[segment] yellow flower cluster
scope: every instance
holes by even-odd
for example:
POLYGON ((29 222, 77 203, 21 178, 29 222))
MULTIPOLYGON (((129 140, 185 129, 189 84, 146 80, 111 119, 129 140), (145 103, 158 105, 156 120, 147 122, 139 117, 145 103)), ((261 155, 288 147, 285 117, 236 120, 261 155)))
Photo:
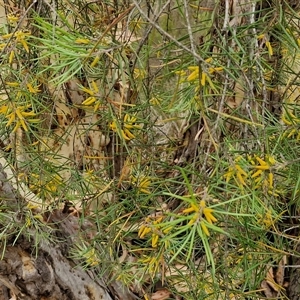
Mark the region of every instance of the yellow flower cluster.
POLYGON ((265 213, 263 214, 257 214, 258 222, 260 224, 266 229, 270 229, 270 227, 274 227, 277 220, 273 215, 270 209, 267 209, 265 213))
POLYGON ((86 265, 92 267, 99 265, 100 261, 96 253, 96 251, 94 247, 87 248, 86 245, 81 246, 79 245, 76 246, 80 249, 78 249, 78 257, 79 257, 85 260, 86 265))
POLYGON ((152 248, 156 248, 158 244, 159 240, 159 231, 158 231, 162 224, 161 223, 163 219, 163 216, 159 216, 151 217, 150 216, 146 218, 144 222, 140 227, 138 232, 138 236, 141 238, 143 238, 150 233, 151 233, 151 242, 152 248))
POLYGON ((130 181, 133 185, 137 187, 139 191, 146 194, 150 194, 150 190, 149 190, 151 182, 150 178, 148 176, 142 175, 137 176, 133 175, 130 176, 130 181))
POLYGON ((95 248, 91 248, 90 250, 83 254, 84 259, 85 257, 86 263, 90 266, 95 266, 99 265, 100 261, 97 256, 96 253, 95 248))
POLYGON ((281 119, 283 123, 284 124, 288 126, 288 127, 283 135, 283 138, 290 138, 295 137, 297 141, 300 140, 300 132, 299 127, 300 123, 300 119, 293 114, 292 112, 287 112, 287 111, 282 114, 281 119))
POLYGON ((19 14, 14 14, 16 15, 12 14, 8 14, 7 17, 8 22, 13 25, 17 25, 16 24, 19 20, 20 17, 19 14))
MULTIPOLYGON (((186 81, 191 82, 192 82, 199 79, 200 77, 200 82, 201 86, 205 86, 207 80, 211 85, 209 75, 215 74, 214 73, 222 71, 224 68, 220 66, 221 67, 209 67, 207 72, 202 71, 200 75, 200 70, 199 66, 189 66, 188 69, 190 72, 189 76, 187 77, 186 81)), ((209 58, 205 60, 207 63, 211 63, 212 61, 212 57, 209 58)))
MULTIPOLYGON (((5 40, 10 40, 10 43, 21 44, 27 53, 29 53, 29 48, 26 40, 30 35, 31 37, 31 33, 26 31, 21 30, 17 30, 16 32, 11 33, 3 35, 2 34, 2 39, 5 40)), ((9 59, 9 63, 11 64, 14 58, 15 52, 13 49, 12 51, 10 51, 9 59)), ((0 46, 2 49, 7 46, 7 43, 1 43, 0 46)))
POLYGON ((48 193, 51 195, 57 191, 59 187, 62 183, 62 181, 61 177, 56 174, 51 176, 51 178, 47 178, 44 176, 39 175, 41 174, 31 173, 29 187, 35 193, 39 196, 44 196, 48 193))
POLYGON ((37 115, 34 112, 30 110, 31 105, 27 105, 15 107, 12 105, 2 105, 0 108, 0 114, 4 115, 8 120, 6 126, 7 127, 8 127, 13 124, 14 124, 14 128, 12 132, 16 132, 17 129, 21 127, 22 128, 26 131, 28 131, 28 127, 27 122, 31 123, 35 123, 39 121, 39 119, 31 119, 37 115))
POLYGON ((250 158, 249 159, 250 162, 254 170, 251 175, 251 178, 254 179, 254 183, 255 183, 254 189, 257 189, 262 187, 267 189, 269 194, 276 196, 279 196, 279 191, 275 190, 274 192, 274 173, 272 172, 272 168, 276 163, 276 162, 275 158, 269 155, 266 155, 264 159, 261 158, 257 156, 254 156, 254 159, 250 158))
POLYGON ((192 225, 199 222, 202 229, 204 233, 208 236, 210 235, 207 226, 204 221, 204 217, 205 219, 208 223, 213 224, 213 222, 217 222, 217 220, 214 216, 213 214, 214 210, 212 208, 206 207, 206 205, 205 200, 201 200, 198 204, 193 204, 192 202, 191 207, 183 210, 183 213, 192 213, 192 217, 189 222, 188 225, 192 225))
POLYGON ((134 79, 137 79, 142 80, 146 77, 146 73, 145 70, 139 68, 135 68, 134 70, 134 74, 132 75, 134 75, 134 79))
MULTIPOLYGON (((125 114, 123 121, 123 125, 120 131, 120 133, 121 137, 128 141, 134 139, 135 137, 135 136, 132 132, 132 130, 137 129, 141 129, 141 126, 136 124, 137 118, 134 116, 130 116, 129 114, 125 114)), ((119 132, 118 127, 118 123, 117 125, 116 121, 114 121, 110 123, 110 128, 115 132, 119 132)))
POLYGON ((140 262, 146 266, 146 270, 147 269, 149 274, 153 274, 153 275, 158 273, 159 269, 162 269, 164 265, 164 260, 163 255, 159 255, 159 257, 155 256, 156 255, 152 256, 144 255, 143 256, 139 261, 140 262))
POLYGON ((99 99, 99 89, 95 81, 92 81, 91 84, 91 88, 81 87, 81 89, 84 93, 85 92, 90 95, 87 99, 85 99, 82 103, 83 106, 91 106, 95 104, 94 108, 94 112, 96 112, 101 104, 101 102, 99 99))
POLYGON ((223 175, 227 183, 229 182, 231 178, 235 178, 234 179, 240 188, 246 185, 246 181, 245 181, 248 176, 247 172, 243 169, 242 162, 243 160, 241 156, 238 156, 235 160, 233 165, 229 167, 228 171, 223 175))
POLYGON ((256 155, 253 157, 248 156, 247 161, 240 156, 236 157, 234 164, 228 168, 227 172, 223 176, 227 184, 231 179, 234 179, 238 186, 242 188, 248 184, 247 179, 253 179, 254 185, 254 189, 267 188, 268 192, 273 195, 278 196, 278 191, 274 191, 274 175, 272 171, 272 167, 276 164, 276 160, 272 156, 268 155, 263 159, 256 155))
POLYGON ((250 160, 250 161, 254 167, 257 171, 250 177, 255 178, 259 176, 264 172, 262 171, 270 170, 271 166, 275 165, 276 161, 272 156, 269 156, 267 155, 264 160, 257 156, 255 156, 255 158, 258 163, 258 165, 256 165, 255 166, 255 162, 252 161, 254 160, 250 160))
POLYGON ((26 84, 28 91, 32 94, 36 94, 40 92, 42 91, 38 88, 42 85, 41 84, 35 87, 32 87, 34 86, 30 83, 28 83, 26 84))

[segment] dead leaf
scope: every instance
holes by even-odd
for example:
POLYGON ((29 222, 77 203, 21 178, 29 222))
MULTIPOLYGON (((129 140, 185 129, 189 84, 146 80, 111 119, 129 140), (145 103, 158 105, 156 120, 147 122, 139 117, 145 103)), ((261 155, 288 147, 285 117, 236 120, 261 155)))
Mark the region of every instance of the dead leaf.
POLYGON ((266 298, 270 298, 277 297, 280 292, 285 289, 286 285, 284 281, 284 276, 285 266, 287 261, 287 257, 283 256, 279 263, 275 273, 273 267, 269 267, 265 279, 261 284, 261 287, 264 291, 266 298))
POLYGON ((156 292, 152 294, 151 299, 152 300, 163 300, 169 298, 171 294, 168 290, 164 289, 157 291, 156 292))
POLYGON ((275 275, 275 279, 277 283, 280 287, 283 287, 284 283, 284 275, 285 267, 287 259, 287 257, 285 256, 283 256, 278 265, 278 267, 275 275))
POLYGON ((83 85, 81 81, 77 78, 75 77, 73 78, 67 82, 66 83, 66 91, 67 95, 71 102, 75 105, 81 105, 85 98, 84 91, 83 93, 80 89, 80 86, 83 85))
POLYGON ((266 281, 267 283, 273 290, 278 292, 279 291, 277 283, 275 282, 274 275, 273 267, 270 267, 267 273, 266 277, 266 281))
POLYGON ((261 283, 261 287, 263 290, 266 297, 267 298, 272 298, 276 296, 278 294, 276 293, 275 293, 267 282, 268 281, 264 280, 261 283))

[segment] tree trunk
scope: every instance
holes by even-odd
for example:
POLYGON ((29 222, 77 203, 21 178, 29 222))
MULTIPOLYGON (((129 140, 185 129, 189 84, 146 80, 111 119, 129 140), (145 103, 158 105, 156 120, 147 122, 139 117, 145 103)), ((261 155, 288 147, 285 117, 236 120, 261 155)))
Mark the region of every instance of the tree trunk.
MULTIPOLYGON (((0 262, 0 299, 3 300, 26 300, 51 300, 76 300, 101 299, 105 300, 120 299, 130 300, 136 298, 133 294, 124 288, 116 281, 111 281, 108 285, 106 274, 99 278, 94 270, 85 270, 77 265, 79 264, 68 257, 69 255, 68 250, 76 240, 70 235, 77 233, 70 230, 77 220, 75 216, 61 212, 56 212, 56 215, 62 220, 49 226, 42 226, 37 229, 28 229, 24 224, 24 219, 25 201, 20 199, 10 183, 1 165, 0 166, 1 232, 2 232, 1 251, 3 256, 0 262), (48 235, 53 233, 53 240, 57 239, 57 235, 66 242, 52 243, 45 239, 36 239, 34 230, 45 230, 45 232, 39 232, 39 236, 44 234, 48 235)), ((52 217, 52 221, 56 218, 52 217)))
MULTIPOLYGON (((298 266, 300 265, 300 261, 299 257, 294 258, 293 256, 292 261, 292 263, 293 267, 290 272, 289 277, 290 282, 289 283, 288 292, 289 300, 296 300, 300 299, 300 269, 298 266)), ((298 247, 298 252, 300 249, 300 247, 298 247)))

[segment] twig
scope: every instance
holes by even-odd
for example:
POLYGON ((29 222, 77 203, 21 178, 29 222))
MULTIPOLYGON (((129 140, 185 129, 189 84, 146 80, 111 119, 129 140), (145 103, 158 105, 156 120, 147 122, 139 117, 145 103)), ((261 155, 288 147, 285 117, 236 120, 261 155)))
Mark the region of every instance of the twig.
POLYGON ((225 0, 225 13, 223 26, 222 30, 224 30, 228 27, 229 21, 229 0, 225 0))
POLYGON ((194 56, 194 58, 203 63, 205 67, 207 64, 207 63, 201 56, 196 53, 195 53, 190 49, 180 42, 175 38, 161 28, 161 27, 148 17, 139 5, 136 0, 133 0, 133 2, 135 6, 142 16, 154 27, 163 35, 165 36, 173 42, 179 47, 183 49, 194 56))
POLYGON ((196 54, 196 50, 195 48, 193 34, 191 26, 189 13, 188 9, 188 5, 186 0, 184 0, 185 14, 186 18, 187 28, 189 36, 191 48, 191 49, 193 53, 194 58, 196 54))

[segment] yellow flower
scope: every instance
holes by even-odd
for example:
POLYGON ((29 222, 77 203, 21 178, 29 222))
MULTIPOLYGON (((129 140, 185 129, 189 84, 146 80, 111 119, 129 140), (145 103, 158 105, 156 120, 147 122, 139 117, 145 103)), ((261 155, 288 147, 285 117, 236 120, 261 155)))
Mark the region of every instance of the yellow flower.
POLYGON ((9 38, 13 37, 15 38, 17 42, 21 43, 24 48, 25 49, 27 53, 29 53, 29 49, 28 45, 26 41, 26 38, 32 34, 30 32, 25 31, 19 30, 14 33, 11 33, 3 35, 2 36, 3 39, 11 39, 9 38))
MULTIPOLYGON (((127 129, 121 129, 120 132, 121 137, 125 140, 129 141, 135 138, 134 134, 133 134, 127 129)), ((115 132, 119 132, 117 124, 114 120, 113 122, 111 122, 109 126, 110 126, 110 130, 111 129, 115 132)))
MULTIPOLYGON (((123 121, 123 126, 120 131, 120 134, 122 138, 128 141, 129 141, 135 138, 135 136, 131 131, 131 130, 136 129, 141 129, 141 126, 137 124, 136 123, 137 118, 134 116, 130 116, 129 114, 125 114, 123 121)), ((110 123, 110 128, 115 132, 119 132, 118 127, 116 121, 114 121, 110 123)))
POLYGON ((284 125, 287 125, 287 128, 282 137, 283 138, 288 137, 286 138, 291 138, 296 137, 296 140, 300 140, 300 131, 299 129, 300 119, 293 114, 293 113, 289 111, 285 111, 281 116, 281 120, 284 125))
POLYGON ((90 106, 96 102, 96 98, 93 96, 91 97, 89 97, 82 102, 82 105, 89 106, 90 106))
POLYGON ((159 235, 155 233, 152 233, 152 237, 151 244, 152 248, 156 248, 158 244, 159 235))
POLYGON ((14 132, 20 127, 22 127, 25 131, 29 131, 28 130, 27 122, 35 123, 40 120, 36 119, 31 119, 31 117, 35 117, 37 115, 32 111, 28 111, 30 112, 25 111, 31 106, 21 106, 16 108, 6 107, 8 106, 3 106, 1 111, 0 109, 0 113, 4 114, 5 116, 8 120, 6 127, 7 127, 14 123, 15 125, 13 132, 14 132))
POLYGON ((150 99, 149 102, 151 105, 155 106, 159 106, 161 101, 159 98, 155 97, 154 97, 150 99))
POLYGON ((99 98, 99 89, 95 81, 92 81, 91 84, 91 88, 81 87, 81 90, 89 94, 90 96, 82 102, 82 105, 86 106, 90 106, 94 104, 95 104, 94 109, 94 111, 98 111, 97 110, 101 104, 101 101, 98 99, 96 98, 99 98))
POLYGON ((7 21, 8 19, 9 23, 16 23, 19 19, 20 16, 18 15, 8 14, 7 17, 7 21))
POLYGON ((97 256, 95 250, 95 248, 91 248, 91 249, 87 251, 87 252, 83 254, 83 256, 86 260, 86 263, 90 266, 95 266, 99 265, 100 261, 97 256))
MULTIPOLYGON (((83 89, 81 90, 87 93, 93 97, 94 99, 95 97, 99 92, 99 89, 96 83, 94 82, 96 81, 93 81, 91 82, 92 88, 88 88, 84 87, 80 88, 83 89)), ((90 105, 88 104, 86 103, 90 101, 88 99, 89 99, 92 97, 90 97, 82 103, 84 105, 90 105)))
POLYGON ((10 65, 11 64, 12 64, 14 57, 14 55, 15 53, 13 49, 10 53, 8 61, 10 65))
POLYGON ((117 130, 117 125, 115 121, 114 121, 110 123, 110 129, 116 132, 117 130))
POLYGON ((263 40, 261 39, 265 38, 265 34, 261 34, 257 36, 258 41, 259 40, 263 40))
POLYGON ((134 116, 130 116, 129 114, 125 114, 124 119, 124 128, 131 129, 140 129, 141 127, 141 126, 136 124, 136 122, 137 118, 134 116))
MULTIPOLYGON (((220 66, 218 67, 209 67, 207 71, 201 71, 200 73, 200 69, 199 66, 190 66, 189 65, 188 70, 192 72, 190 74, 187 78, 186 81, 188 82, 199 81, 200 78, 200 85, 204 87, 206 84, 207 81, 213 90, 215 90, 215 87, 210 77, 209 78, 209 74, 214 74, 215 72, 219 72, 223 70, 225 68, 220 66)), ((213 58, 211 57, 205 60, 205 62, 209 64, 210 63, 212 62, 213 58)))
POLYGON ((273 49, 271 43, 268 41, 266 41, 266 46, 268 50, 269 55, 272 56, 273 54, 273 49))
POLYGON ((100 262, 100 261, 96 253, 96 251, 94 247, 89 248, 86 248, 86 245, 81 245, 83 246, 78 245, 79 250, 78 251, 78 255, 85 260, 85 263, 89 266, 97 266, 100 262))
POLYGON ((29 52, 29 48, 27 43, 25 39, 27 39, 25 38, 31 35, 31 33, 29 32, 25 32, 21 30, 15 33, 16 39, 16 41, 21 43, 28 54, 29 52))
POLYGON ((31 218, 27 215, 26 214, 25 221, 25 227, 30 227, 32 222, 31 223, 31 218))
POLYGON ((87 93, 92 96, 95 96, 98 92, 99 94, 99 89, 96 83, 94 82, 96 81, 92 81, 91 83, 92 87, 91 89, 84 87, 81 88, 81 90, 87 93))
POLYGON ((217 219, 213 216, 212 212, 213 214, 213 209, 209 208, 204 208, 203 211, 203 213, 207 221, 211 224, 213 224, 213 222, 217 222, 217 219))
POLYGON ((216 72, 219 72, 223 70, 225 68, 223 67, 210 67, 209 69, 209 73, 212 74, 216 72))
POLYGON ((9 33, 9 34, 2 35, 3 40, 4 39, 8 39, 12 37, 13 35, 13 33, 9 33))
POLYGON ((151 232, 151 228, 144 225, 142 225, 139 230, 138 235, 140 238, 144 238, 147 234, 151 232))
POLYGON ((59 187, 62 183, 61 177, 57 174, 53 175, 49 178, 49 176, 41 176, 40 174, 32 173, 30 175, 31 180, 30 181, 29 188, 40 197, 53 196, 53 193, 57 192, 59 187))
POLYGON ((199 222, 204 233, 208 236, 210 235, 207 227, 203 219, 204 218, 208 223, 212 224, 217 221, 217 220, 213 214, 214 210, 212 208, 206 207, 206 203, 205 200, 199 200, 201 201, 197 204, 191 203, 191 207, 188 208, 183 210, 183 213, 193 213, 192 217, 188 224, 189 227, 198 221, 200 221, 199 222))
POLYGON ((9 109, 8 105, 4 105, 0 106, 0 114, 7 115, 8 111, 9 113, 9 109))
POLYGON ((156 274, 159 270, 159 267, 161 263, 163 266, 163 258, 161 254, 159 257, 154 256, 152 257, 144 255, 142 259, 138 260, 143 264, 145 264, 145 268, 148 270, 149 274, 153 274, 152 275, 156 274))
POLYGON ((208 229, 204 222, 200 222, 201 227, 205 235, 209 236, 210 234, 208 229))
POLYGON ((151 183, 150 178, 145 176, 143 176, 137 180, 137 186, 140 191, 147 194, 150 194, 149 188, 151 183))
POLYGON ((147 217, 144 222, 140 227, 139 231, 138 232, 138 236, 141 238, 143 238, 150 233, 151 233, 151 244, 152 248, 156 248, 157 247, 159 242, 159 238, 158 229, 161 228, 162 224, 159 224, 162 222, 163 218, 162 216, 156 216, 152 217, 147 217))
POLYGON ((138 79, 142 80, 146 77, 146 73, 145 70, 139 68, 135 68, 134 70, 134 74, 132 75, 134 75, 134 79, 138 79))
POLYGON ((207 76, 205 72, 202 72, 201 77, 201 78, 200 82, 202 86, 205 86, 207 76))
POLYGON ((188 70, 192 71, 188 77, 187 76, 187 80, 188 82, 193 81, 197 79, 199 79, 199 67, 197 66, 191 66, 187 68, 189 69, 188 70))
POLYGON ((251 178, 255 178, 262 174, 264 172, 262 171, 270 170, 271 166, 275 165, 276 161, 273 157, 269 156, 266 156, 265 160, 264 160, 257 156, 255 156, 255 159, 258 161, 259 165, 255 165, 254 168, 255 169, 259 170, 257 171, 253 174, 252 174, 251 178))
POLYGON ((278 214, 271 209, 269 208, 265 208, 265 210, 263 214, 259 214, 257 215, 258 219, 258 223, 262 225, 265 229, 269 229, 270 227, 274 227, 276 223, 280 220, 281 216, 287 211, 283 211, 279 214, 278 214))
POLYGON ((5 84, 11 87, 18 87, 20 84, 17 82, 5 82, 5 84))
POLYGON ((89 39, 79 38, 75 40, 75 43, 78 44, 89 44, 90 42, 90 40, 89 39))
POLYGON ((179 78, 185 76, 186 76, 186 72, 183 70, 178 70, 180 71, 175 71, 175 74, 178 75, 179 78))
POLYGON ((30 93, 35 94, 41 92, 41 90, 39 90, 39 88, 41 85, 41 84, 35 87, 33 87, 31 83, 29 83, 26 85, 30 93))
POLYGON ((228 168, 227 172, 223 175, 227 184, 233 177, 237 182, 238 186, 241 188, 246 185, 246 181, 245 181, 248 176, 247 172, 243 169, 241 163, 242 157, 240 156, 238 156, 235 160, 234 164, 228 168))
POLYGON ((255 163, 252 159, 252 168, 254 169, 253 173, 254 172, 251 176, 254 180, 255 184, 254 188, 256 189, 261 188, 266 188, 268 191, 268 193, 274 196, 279 196, 279 191, 275 189, 274 188, 274 175, 271 168, 276 164, 276 161, 274 157, 267 155, 266 155, 264 159, 260 158, 261 157, 255 156, 254 158, 257 162, 255 163))
POLYGON ((91 62, 90 67, 95 67, 99 61, 100 59, 101 58, 97 55, 94 59, 92 63, 91 62))
POLYGON ((181 70, 173 72, 178 76, 178 84, 180 84, 187 81, 185 78, 186 78, 187 72, 188 71, 181 70))

